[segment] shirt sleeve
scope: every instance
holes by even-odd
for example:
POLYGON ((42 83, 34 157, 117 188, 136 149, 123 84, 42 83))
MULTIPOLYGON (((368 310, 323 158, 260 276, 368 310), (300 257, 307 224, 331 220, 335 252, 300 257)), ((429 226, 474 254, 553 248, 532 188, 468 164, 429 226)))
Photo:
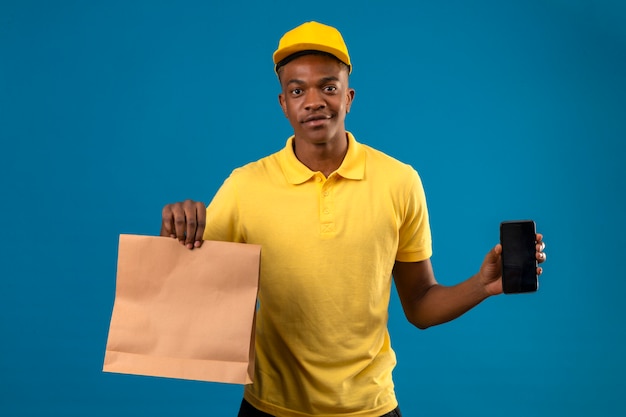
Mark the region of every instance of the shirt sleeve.
POLYGON ((399 242, 396 260, 403 262, 416 262, 428 259, 432 256, 432 243, 428 212, 425 194, 420 177, 416 171, 411 168, 410 180, 405 182, 408 186, 405 192, 406 197, 403 206, 403 220, 399 229, 399 242))
POLYGON ((241 230, 237 190, 235 172, 233 172, 224 182, 215 195, 206 210, 206 224, 203 239, 205 240, 226 241, 244 243, 245 239, 241 230))

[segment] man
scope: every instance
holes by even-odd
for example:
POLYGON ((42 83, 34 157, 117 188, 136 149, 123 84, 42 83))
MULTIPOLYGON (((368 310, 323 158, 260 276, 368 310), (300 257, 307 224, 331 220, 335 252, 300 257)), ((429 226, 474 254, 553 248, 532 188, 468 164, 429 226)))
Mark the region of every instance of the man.
MULTIPOLYGON (((256 338, 256 369, 254 383, 246 387, 239 416, 400 416, 391 374, 396 362, 386 326, 392 274, 407 319, 420 329, 440 324, 458 317, 488 297, 502 292, 500 248, 498 244, 487 254, 477 274, 450 288, 437 284, 431 264, 431 239, 425 197, 419 176, 413 168, 358 142, 345 128, 345 119, 356 93, 349 87, 350 57, 341 35, 336 29, 311 21, 284 34, 273 57, 281 88, 279 103, 295 132, 283 150, 233 171, 208 206, 190 200, 163 207, 161 235, 174 237, 190 249, 201 246, 202 240, 222 240, 262 244, 262 253, 256 338)), ((544 262, 542 235, 537 235, 537 260, 544 262)))

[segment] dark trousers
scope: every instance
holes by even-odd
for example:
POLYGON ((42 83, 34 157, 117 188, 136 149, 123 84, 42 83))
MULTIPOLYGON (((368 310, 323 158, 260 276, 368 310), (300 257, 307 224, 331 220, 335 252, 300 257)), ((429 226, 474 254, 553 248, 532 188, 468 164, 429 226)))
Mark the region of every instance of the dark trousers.
MULTIPOLYGON (((261 411, 255 408, 244 399, 241 404, 240 411, 239 409, 238 417, 275 417, 271 415, 261 411)), ((385 414, 380 417, 402 417, 402 415, 399 408, 397 408, 390 412, 385 414)))

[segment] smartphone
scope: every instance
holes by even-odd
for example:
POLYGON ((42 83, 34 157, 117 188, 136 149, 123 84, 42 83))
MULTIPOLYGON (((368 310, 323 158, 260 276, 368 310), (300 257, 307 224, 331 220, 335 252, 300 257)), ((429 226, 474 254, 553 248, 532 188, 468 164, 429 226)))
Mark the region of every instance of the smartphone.
POLYGON ((534 292, 538 290, 538 284, 536 250, 536 226, 534 221, 530 220, 522 220, 520 221, 505 221, 500 224, 500 242, 502 246, 502 276, 503 292, 507 294, 534 292))

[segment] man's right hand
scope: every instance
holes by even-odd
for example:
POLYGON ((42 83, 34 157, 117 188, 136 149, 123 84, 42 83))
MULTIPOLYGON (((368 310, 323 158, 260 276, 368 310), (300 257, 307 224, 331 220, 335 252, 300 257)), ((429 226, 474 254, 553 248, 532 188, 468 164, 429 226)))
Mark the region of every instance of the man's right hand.
POLYGON ((201 246, 206 222, 206 206, 201 202, 197 202, 190 200, 166 205, 162 211, 162 222, 160 235, 178 239, 180 243, 190 249, 201 246))

